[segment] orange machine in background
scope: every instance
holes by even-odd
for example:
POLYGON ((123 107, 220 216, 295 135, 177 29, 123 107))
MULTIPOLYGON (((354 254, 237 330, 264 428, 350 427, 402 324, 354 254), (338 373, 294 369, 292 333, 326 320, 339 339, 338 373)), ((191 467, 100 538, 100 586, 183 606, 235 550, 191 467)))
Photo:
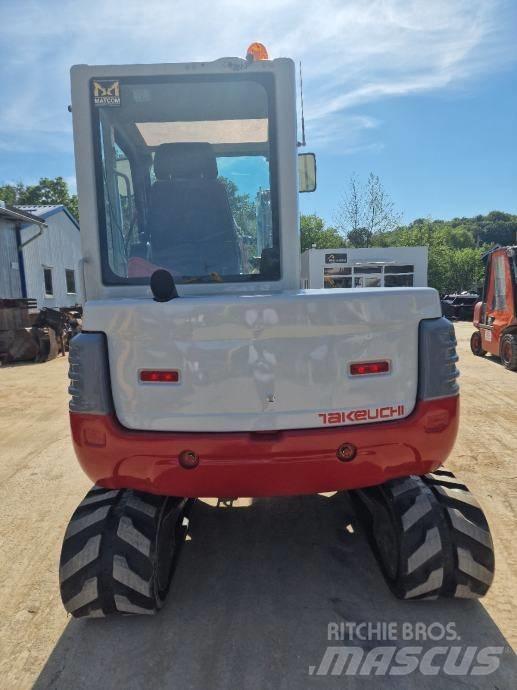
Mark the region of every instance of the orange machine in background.
POLYGON ((513 371, 517 371, 517 246, 495 248, 485 255, 485 277, 483 290, 482 301, 476 304, 473 324, 476 329, 471 338, 471 350, 477 356, 484 356, 487 352, 500 357, 504 366, 513 371))

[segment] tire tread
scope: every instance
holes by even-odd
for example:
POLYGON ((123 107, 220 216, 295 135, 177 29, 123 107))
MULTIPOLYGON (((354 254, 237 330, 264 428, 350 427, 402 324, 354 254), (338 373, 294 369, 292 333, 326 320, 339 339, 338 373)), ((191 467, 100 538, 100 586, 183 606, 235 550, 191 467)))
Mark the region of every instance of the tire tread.
POLYGON ((112 614, 154 614, 164 603, 155 580, 157 565, 156 544, 162 516, 165 510, 178 512, 180 521, 185 505, 184 499, 151 495, 129 490, 111 490, 95 486, 89 491, 72 516, 65 534, 60 559, 60 590, 65 609, 75 617, 102 617, 112 614))
POLYGON ((380 486, 351 492, 373 516, 368 524, 370 541, 390 588, 400 599, 475 598, 483 596, 490 587, 494 572, 494 558, 493 545, 488 524, 480 505, 468 490, 465 484, 450 471, 440 469, 421 477, 411 476, 390 481, 380 486), (375 541, 375 535, 383 533, 375 528, 375 510, 379 510, 377 519, 385 515, 390 519, 397 538, 397 573, 383 562, 382 550, 375 541))

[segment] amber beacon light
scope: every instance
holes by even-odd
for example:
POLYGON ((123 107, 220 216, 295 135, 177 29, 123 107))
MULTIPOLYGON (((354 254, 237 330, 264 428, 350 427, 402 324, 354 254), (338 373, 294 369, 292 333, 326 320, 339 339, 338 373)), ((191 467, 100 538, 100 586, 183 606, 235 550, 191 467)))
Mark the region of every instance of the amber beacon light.
POLYGON ((258 42, 254 42, 249 46, 247 50, 246 59, 249 61, 268 60, 269 58, 268 53, 266 48, 263 44, 258 42))

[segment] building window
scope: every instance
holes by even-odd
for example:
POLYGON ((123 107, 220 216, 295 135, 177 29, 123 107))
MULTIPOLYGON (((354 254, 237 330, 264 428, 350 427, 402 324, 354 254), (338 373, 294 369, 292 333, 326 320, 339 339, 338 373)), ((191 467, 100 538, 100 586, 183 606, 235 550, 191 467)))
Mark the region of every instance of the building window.
POLYGON ((333 267, 324 267, 324 276, 331 276, 352 275, 352 267, 331 266, 333 267))
POLYGON ((382 279, 380 274, 375 276, 361 276, 361 287, 381 287, 381 283, 382 279))
POLYGON ((388 274, 413 273, 414 273, 414 265, 391 265, 385 267, 385 273, 388 274))
POLYGON ((382 266, 378 265, 374 266, 362 265, 354 265, 354 274, 380 274, 382 270, 382 266))
POLYGON ((413 274, 412 274, 398 275, 385 275, 385 287, 413 287, 413 274))
POLYGON ((352 286, 357 288, 370 287, 411 287, 414 283, 414 265, 387 265, 357 264, 352 267, 342 267, 328 266, 324 267, 324 288, 351 288, 352 286))
POLYGON ((44 279, 45 297, 53 297, 54 295, 53 288, 53 284, 52 269, 48 267, 43 267, 44 279))
POLYGON ((68 294, 76 294, 75 271, 71 269, 65 269, 66 281, 66 288, 68 294))
POLYGON ((334 275, 336 276, 324 276, 324 288, 352 288, 352 277, 340 276, 334 275))
POLYGON ((384 287, 412 287, 414 282, 414 265, 392 265, 384 267, 384 287))

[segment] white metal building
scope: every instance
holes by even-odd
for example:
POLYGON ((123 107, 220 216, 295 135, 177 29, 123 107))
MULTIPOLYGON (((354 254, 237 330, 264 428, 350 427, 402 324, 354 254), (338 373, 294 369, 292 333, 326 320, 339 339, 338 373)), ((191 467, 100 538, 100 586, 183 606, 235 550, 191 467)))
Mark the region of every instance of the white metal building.
POLYGON ((3 206, 0 243, 0 273, 5 279, 0 281, 0 298, 10 298, 25 297, 36 299, 38 308, 72 306, 83 302, 82 286, 79 273, 81 254, 79 226, 76 220, 63 205, 47 205, 7 207, 3 206))
POLYGON ((385 247, 329 249, 309 249, 302 253, 301 260, 301 284, 303 288, 341 288, 364 287, 427 287, 428 249, 424 246, 417 247, 385 247))
POLYGON ((20 229, 23 224, 32 223, 36 227, 46 225, 44 221, 18 209, 6 206, 4 202, 0 201, 0 299, 14 299, 23 297, 22 284, 20 275, 21 251, 20 229))

